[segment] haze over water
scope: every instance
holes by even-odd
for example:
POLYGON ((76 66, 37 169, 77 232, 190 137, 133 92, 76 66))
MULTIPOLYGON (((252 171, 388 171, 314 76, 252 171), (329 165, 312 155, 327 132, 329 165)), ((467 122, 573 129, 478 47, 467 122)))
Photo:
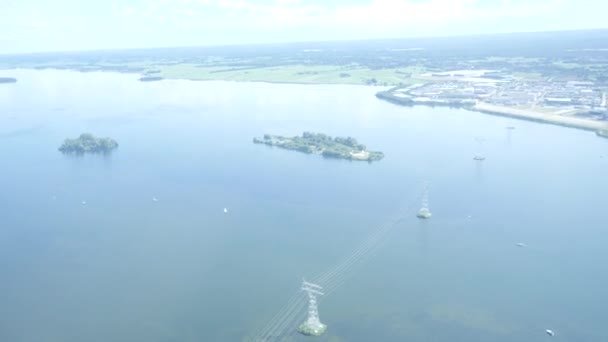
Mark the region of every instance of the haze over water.
MULTIPOLYGON (((605 263, 608 259, 605 196, 608 192, 608 141, 588 132, 445 108, 401 107, 377 100, 373 95, 380 88, 351 86, 314 86, 249 83, 169 81, 142 83, 133 74, 14 70, 2 72, 20 81, 0 88, 0 340, 16 342, 53 341, 240 341, 264 326, 298 288, 302 278, 325 271, 351 252, 380 225, 405 208, 410 212, 373 257, 346 275, 346 284, 320 303, 320 314, 329 331, 317 341, 543 341, 545 328, 556 331, 555 341, 604 341, 608 280, 605 263), (252 144, 252 138, 267 133, 296 136, 304 131, 324 132, 332 136, 353 136, 373 150, 384 151, 386 159, 372 164, 334 160, 252 144), (62 140, 86 132, 117 139, 121 147, 110 156, 64 156, 56 150, 62 140), (431 183, 430 200, 433 219, 421 223, 409 204, 418 197, 423 181, 431 183), (482 164, 471 159, 480 150, 488 158, 482 164), (475 138, 485 140, 481 148, 475 138)), ((296 341, 310 340, 294 334, 296 341)))

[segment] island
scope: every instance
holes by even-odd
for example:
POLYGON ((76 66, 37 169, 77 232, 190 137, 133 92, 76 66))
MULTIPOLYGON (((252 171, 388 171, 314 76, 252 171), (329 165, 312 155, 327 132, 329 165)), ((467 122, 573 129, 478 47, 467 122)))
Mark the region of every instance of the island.
POLYGON ((114 140, 110 138, 98 138, 89 133, 84 133, 75 139, 66 139, 62 145, 60 146, 58 150, 65 154, 74 153, 74 154, 97 153, 102 153, 106 154, 111 152, 118 147, 118 143, 114 140))
POLYGON ((350 160, 371 162, 381 160, 384 156, 383 152, 373 151, 368 151, 365 145, 358 143, 356 139, 351 137, 341 138, 343 137, 332 137, 322 133, 303 132, 302 136, 288 137, 266 134, 261 138, 254 138, 253 142, 257 144, 262 144, 310 154, 318 154, 328 158, 346 159, 350 160))
POLYGON ((16 78, 6 77, 0 77, 0 84, 5 83, 16 83, 17 81, 17 79, 16 78))
POLYGON ((143 76, 139 78, 139 81, 144 82, 152 82, 159 81, 163 80, 163 78, 158 76, 143 76))

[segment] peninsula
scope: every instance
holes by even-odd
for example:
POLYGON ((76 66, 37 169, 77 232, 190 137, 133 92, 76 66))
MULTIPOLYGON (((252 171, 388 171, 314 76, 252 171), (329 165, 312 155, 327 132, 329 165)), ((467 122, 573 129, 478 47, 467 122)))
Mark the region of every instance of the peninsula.
POLYGON ((332 137, 322 133, 303 132, 302 136, 288 137, 266 134, 261 138, 254 138, 253 142, 257 144, 264 144, 270 146, 275 146, 286 149, 293 150, 309 154, 313 153, 322 155, 322 157, 372 162, 380 160, 385 156, 382 152, 374 151, 368 151, 365 145, 358 143, 356 139, 351 137, 341 138, 343 137, 332 137))
POLYGON ((17 81, 17 79, 16 78, 6 77, 0 77, 0 84, 5 83, 16 83, 17 81))
POLYGON ((395 104, 407 106, 442 106, 460 108, 485 113, 600 132, 608 130, 608 111, 607 100, 608 89, 598 86, 596 82, 564 80, 524 80, 510 73, 488 70, 462 70, 452 72, 427 74, 425 79, 414 85, 400 86, 378 92, 375 97, 395 104))
POLYGON ((91 153, 102 153, 106 154, 111 152, 118 147, 118 143, 110 138, 98 138, 88 133, 84 133, 75 139, 66 139, 62 145, 60 146, 58 150, 65 154, 70 153, 80 154, 91 153))

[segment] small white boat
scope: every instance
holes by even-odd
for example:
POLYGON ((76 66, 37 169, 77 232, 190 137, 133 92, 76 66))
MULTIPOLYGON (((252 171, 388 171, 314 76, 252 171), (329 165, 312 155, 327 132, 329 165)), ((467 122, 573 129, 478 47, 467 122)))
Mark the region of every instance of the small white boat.
POLYGON ((158 198, 154 197, 153 196, 152 201, 157 202, 159 201, 158 198))
POLYGON ((432 216, 432 214, 428 208, 424 207, 420 209, 417 214, 417 217, 421 219, 430 219, 432 216))
POLYGON ((552 337, 555 336, 555 332, 549 329, 548 329, 544 331, 546 332, 546 334, 552 337))
POLYGON ((521 242, 515 244, 517 245, 515 246, 520 247, 527 247, 527 245, 525 243, 521 242))
POLYGON ((223 211, 224 213, 228 213, 228 209, 226 208, 224 208, 223 211))
POLYGON ((86 201, 82 201, 81 203, 82 205, 86 205, 88 203, 86 201))

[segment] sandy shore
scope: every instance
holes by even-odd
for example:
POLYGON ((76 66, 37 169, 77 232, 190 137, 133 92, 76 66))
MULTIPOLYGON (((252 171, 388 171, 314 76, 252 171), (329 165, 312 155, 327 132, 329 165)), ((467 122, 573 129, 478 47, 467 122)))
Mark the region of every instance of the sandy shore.
POLYGON ((472 107, 473 110, 485 113, 510 117, 558 125, 594 131, 608 131, 608 123, 600 121, 589 119, 558 115, 541 113, 530 110, 525 110, 482 103, 479 103, 472 107))

